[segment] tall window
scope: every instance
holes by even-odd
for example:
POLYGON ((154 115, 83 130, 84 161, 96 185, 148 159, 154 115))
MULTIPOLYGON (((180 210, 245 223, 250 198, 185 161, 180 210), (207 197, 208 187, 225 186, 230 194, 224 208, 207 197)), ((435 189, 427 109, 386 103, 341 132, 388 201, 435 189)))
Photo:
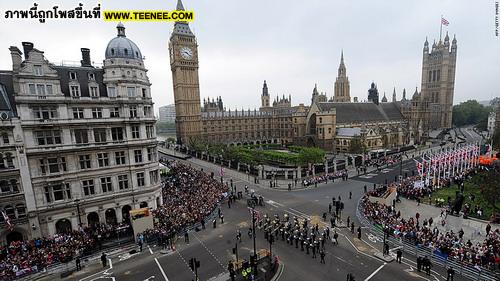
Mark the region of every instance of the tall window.
POLYGON ((148 161, 156 161, 156 149, 154 148, 147 148, 147 153, 148 161))
POLYGON ((126 175, 119 175, 118 177, 118 181, 119 189, 121 190, 130 188, 129 187, 128 175, 124 174, 126 175))
POLYGON ((66 164, 65 157, 54 157, 50 158, 44 158, 39 160, 40 164, 40 170, 41 174, 53 173, 57 173, 66 171, 67 169, 66 164))
POLYGON ((108 153, 98 153, 97 156, 98 163, 99 167, 104 167, 109 166, 109 160, 108 153))
POLYGON ((147 117, 151 117, 151 112, 152 114, 151 107, 149 106, 144 106, 144 116, 147 117))
POLYGON ((74 132, 75 138, 75 142, 78 144, 88 144, 89 142, 88 137, 88 133, 87 129, 75 129, 74 132))
POLYGON ((153 138, 154 136, 154 126, 150 125, 147 125, 146 128, 146 137, 149 138, 153 138))
POLYGON ((76 80, 77 79, 77 75, 76 72, 69 72, 69 78, 72 80, 76 80))
POLYGON ((95 81, 95 74, 93 73, 88 73, 88 77, 90 81, 95 81))
POLYGON ((36 86, 38 95, 43 96, 47 95, 46 94, 45 89, 45 85, 41 84, 37 84, 36 86))
POLYGON ((134 87, 127 87, 127 91, 128 97, 136 97, 136 88, 134 87))
POLYGON ((115 164, 118 165, 122 165, 126 164, 126 160, 125 153, 124 151, 117 151, 119 152, 115 152, 115 164))
POLYGON ((97 97, 99 96, 98 87, 96 86, 89 86, 90 97, 97 97))
POLYGON ((142 163, 143 161, 142 154, 142 150, 138 149, 140 150, 134 150, 134 155, 135 163, 142 163))
POLYGON ((112 192, 113 190, 112 184, 111 177, 102 177, 104 178, 100 178, 102 192, 104 193, 108 192, 112 192))
POLYGON ((45 85, 46 89, 46 91, 47 95, 51 95, 53 94, 53 90, 52 85, 45 85))
POLYGON ((84 109, 80 107, 77 107, 72 109, 73 113, 73 118, 76 119, 83 119, 84 117, 84 109))
POLYGON ((106 143, 107 139, 106 138, 106 129, 102 128, 97 128, 99 129, 94 129, 94 142, 97 143, 106 143))
POLYGON ((158 183, 159 179, 158 172, 158 170, 153 170, 155 171, 151 171, 149 172, 150 180, 151 184, 155 184, 158 183))
POLYGON ((92 117, 95 119, 101 119, 103 117, 102 112, 102 108, 92 108, 92 117))
POLYGON ((53 202, 66 200, 72 198, 70 185, 67 183, 60 183, 62 184, 57 184, 44 187, 45 198, 48 203, 53 202))
POLYGON ((112 140, 115 141, 120 141, 124 140, 123 128, 121 127, 113 127, 112 129, 111 127, 112 136, 112 140))
POLYGON ((130 117, 131 118, 136 118, 138 116, 137 111, 137 107, 135 106, 130 106, 129 110, 130 114, 129 113, 130 117))
POLYGON ((80 97, 80 87, 77 85, 71 85, 70 88, 70 93, 72 97, 80 97))
POLYGON ((137 186, 140 187, 144 186, 145 184, 145 182, 144 173, 142 172, 136 174, 137 180, 137 186))
POLYGON ((140 138, 140 127, 137 125, 133 125, 135 126, 131 126, 132 135, 132 139, 133 138, 135 139, 140 138))
POLYGON ((35 131, 35 135, 37 140, 38 145, 46 145, 61 144, 61 140, 60 131, 58 130, 46 130, 42 131, 35 131))
POLYGON ((108 97, 113 98, 117 97, 116 88, 111 86, 110 85, 107 89, 108 95, 108 97))
POLYGON ((82 182, 82 186, 85 197, 86 196, 94 195, 95 193, 95 191, 94 180, 85 180, 83 181, 82 182))
POLYGON ((118 107, 113 107, 115 108, 111 108, 110 111, 110 117, 112 118, 116 118, 120 117, 120 108, 118 107))
POLYGON ((34 69, 34 75, 38 76, 42 76, 43 74, 43 70, 42 65, 34 65, 33 71, 34 69))
POLYGON ((79 155, 79 159, 80 169, 90 169, 91 167, 91 156, 89 155, 79 155))

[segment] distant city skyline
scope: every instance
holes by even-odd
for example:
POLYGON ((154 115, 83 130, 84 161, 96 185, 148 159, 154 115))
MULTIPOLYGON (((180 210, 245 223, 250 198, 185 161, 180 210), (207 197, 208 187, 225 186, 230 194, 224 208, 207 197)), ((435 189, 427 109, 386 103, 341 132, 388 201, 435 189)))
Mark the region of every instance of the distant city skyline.
MULTIPOLYGON (((195 21, 190 25, 198 40, 200 63, 200 84, 201 98, 221 96, 227 109, 258 108, 263 80, 267 80, 271 98, 291 94, 293 104, 309 104, 313 87, 317 83, 319 92, 325 92, 331 98, 342 49, 351 86, 351 96, 363 101, 367 99, 367 91, 372 81, 376 82, 382 97, 385 92, 390 101, 395 86, 398 101, 405 87, 409 98, 421 82, 422 50, 426 36, 430 43, 439 39, 439 25, 441 13, 450 23, 448 27, 443 27, 443 33, 456 34, 458 42, 458 54, 454 104, 470 99, 489 100, 500 95, 496 86, 497 77, 500 72, 500 39, 494 35, 494 1, 475 3, 467 1, 413 1, 409 3, 397 1, 347 3, 340 1, 325 2, 317 0, 309 1, 306 5, 299 0, 270 2, 261 0, 243 3, 226 0, 210 2, 183 0, 186 9, 195 11, 195 21)), ((0 69, 8 70, 12 68, 8 47, 12 45, 20 47, 23 40, 33 42, 36 48, 42 50, 50 62, 80 61, 80 47, 90 48, 92 61, 102 63, 107 42, 116 35, 116 22, 90 21, 48 21, 42 24, 36 21, 4 20, 1 27, 0 58, 0 69)), ((167 44, 174 23, 147 23, 125 22, 128 37, 137 44, 146 58, 145 63, 152 85, 152 95, 157 113, 159 107, 173 103, 173 93, 167 44)), ((100 4, 103 10, 120 9, 175 9, 176 0, 163 3, 110 0, 100 4)), ((21 0, 4 4, 1 10, 30 8, 33 1, 21 0)), ((70 9, 80 2, 92 8, 97 2, 69 0, 61 4, 61 8, 70 9)), ((40 7, 51 7, 57 3, 51 1, 38 1, 40 7)))

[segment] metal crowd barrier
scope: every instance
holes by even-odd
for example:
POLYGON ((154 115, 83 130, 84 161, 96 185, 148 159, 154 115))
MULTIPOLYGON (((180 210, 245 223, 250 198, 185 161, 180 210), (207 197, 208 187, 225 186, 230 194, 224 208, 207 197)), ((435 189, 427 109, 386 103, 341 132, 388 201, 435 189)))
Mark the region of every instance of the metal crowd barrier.
MULTIPOLYGON (((429 247, 412 243, 404 238, 397 238, 390 236, 385 238, 389 245, 396 247, 401 247, 403 252, 411 254, 415 256, 426 256, 431 260, 433 264, 437 264, 445 268, 451 266, 457 274, 464 276, 472 280, 491 281, 495 281, 499 280, 499 274, 488 269, 481 267, 477 268, 465 263, 451 259, 434 251, 429 247)), ((358 206, 356 211, 356 215, 361 224, 368 227, 370 231, 379 241, 383 241, 384 234, 382 230, 378 228, 363 215, 361 199, 358 202, 358 206)))

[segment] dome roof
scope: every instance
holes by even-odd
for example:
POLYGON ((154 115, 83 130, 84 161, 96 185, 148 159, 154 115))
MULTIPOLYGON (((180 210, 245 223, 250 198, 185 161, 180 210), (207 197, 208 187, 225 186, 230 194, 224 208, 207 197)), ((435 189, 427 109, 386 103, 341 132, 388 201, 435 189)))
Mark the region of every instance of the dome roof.
POLYGON ((126 37, 125 32, 125 28, 121 22, 117 26, 117 30, 118 32, 117 37, 113 38, 108 44, 105 53, 105 59, 116 58, 121 58, 138 59, 142 61, 142 55, 139 49, 135 43, 126 37))

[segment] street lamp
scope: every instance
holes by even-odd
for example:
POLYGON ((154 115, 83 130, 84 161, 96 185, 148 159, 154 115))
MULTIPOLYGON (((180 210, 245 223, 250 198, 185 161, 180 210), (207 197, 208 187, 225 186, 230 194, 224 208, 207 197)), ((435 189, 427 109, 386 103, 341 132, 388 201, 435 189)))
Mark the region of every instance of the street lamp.
POLYGON ((78 199, 75 199, 74 201, 76 205, 78 218, 79 224, 79 226, 82 226, 82 223, 80 213, 80 199, 76 198, 78 199))

